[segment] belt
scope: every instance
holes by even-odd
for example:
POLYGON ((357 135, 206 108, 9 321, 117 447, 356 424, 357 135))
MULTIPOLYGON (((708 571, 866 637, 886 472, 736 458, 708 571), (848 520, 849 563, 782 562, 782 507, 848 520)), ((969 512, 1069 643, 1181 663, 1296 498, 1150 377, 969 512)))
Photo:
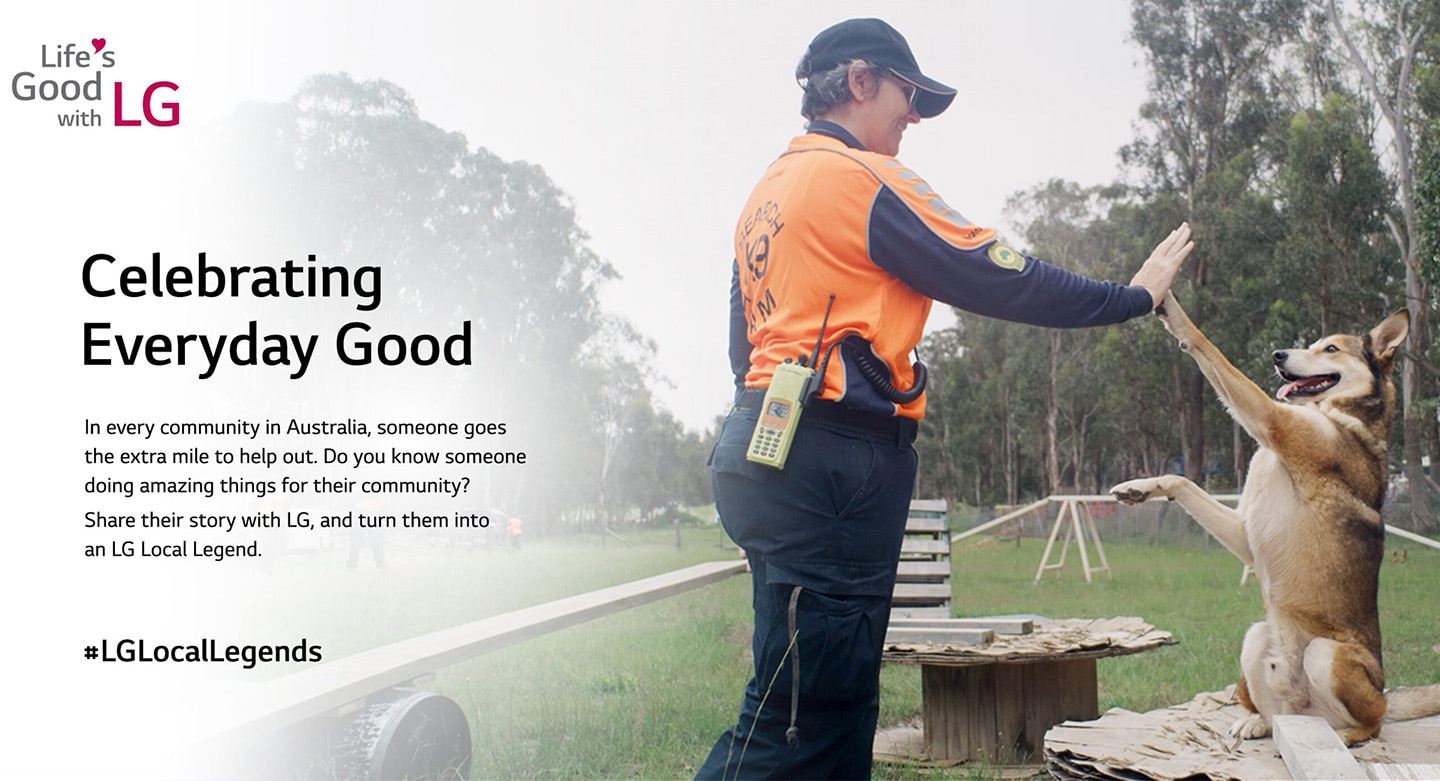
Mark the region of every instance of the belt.
MULTIPOLYGON (((804 406, 799 425, 816 424, 839 428, 895 441, 901 444, 913 443, 918 432, 918 422, 913 419, 894 415, 889 416, 858 410, 833 401, 813 399, 804 406)), ((738 395, 735 404, 736 411, 756 410, 761 406, 766 390, 746 388, 738 395)))

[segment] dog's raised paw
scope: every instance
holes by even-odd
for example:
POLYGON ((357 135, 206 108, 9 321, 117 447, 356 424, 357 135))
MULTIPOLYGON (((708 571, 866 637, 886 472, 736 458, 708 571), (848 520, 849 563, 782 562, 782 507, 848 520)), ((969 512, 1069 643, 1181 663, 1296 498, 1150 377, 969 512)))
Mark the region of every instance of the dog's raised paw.
POLYGON ((1257 713, 1251 713, 1237 720, 1230 728, 1230 734, 1238 738, 1245 739, 1263 738, 1271 735, 1271 727, 1264 717, 1257 713))
POLYGON ((1110 493, 1119 501, 1126 504, 1134 504, 1146 501, 1154 492, 1155 486, 1146 480, 1134 480, 1116 485, 1110 489, 1110 493))
POLYGON ((1119 501, 1125 504, 1135 504, 1143 502, 1149 498, 1149 493, 1137 490, 1122 490, 1118 491, 1112 491, 1112 495, 1119 501))

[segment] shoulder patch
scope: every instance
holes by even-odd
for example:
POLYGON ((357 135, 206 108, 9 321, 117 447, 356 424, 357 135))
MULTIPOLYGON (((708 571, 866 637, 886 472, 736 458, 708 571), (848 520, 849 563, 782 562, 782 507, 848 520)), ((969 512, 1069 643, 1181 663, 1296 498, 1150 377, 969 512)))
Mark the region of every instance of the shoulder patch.
POLYGON ((1002 268, 1018 271, 1022 271, 1025 267, 1026 261, 1025 257, 1005 244, 996 241, 987 250, 987 254, 992 263, 1002 268))

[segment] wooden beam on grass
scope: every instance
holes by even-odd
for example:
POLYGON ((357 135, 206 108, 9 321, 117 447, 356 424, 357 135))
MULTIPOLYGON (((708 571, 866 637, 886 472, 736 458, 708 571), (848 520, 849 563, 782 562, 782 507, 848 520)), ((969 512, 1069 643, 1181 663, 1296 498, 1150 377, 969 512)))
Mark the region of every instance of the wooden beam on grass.
POLYGON ((242 690, 235 706, 226 710, 227 722, 218 725, 214 734, 228 739, 262 735, 315 716, 340 710, 379 691, 413 681, 446 666, 587 621, 714 583, 746 571, 745 561, 708 562, 648 578, 561 599, 426 634, 292 673, 242 690))
POLYGON ((1020 517, 1048 504, 1051 501, 1049 497, 1035 501, 1030 504, 985 523, 951 536, 951 543, 957 542, 965 538, 985 531, 1020 517))
POLYGON ((1393 535, 1419 543, 1434 548, 1440 549, 1440 543, 1434 540, 1387 524, 1384 528, 1387 534, 1393 535))

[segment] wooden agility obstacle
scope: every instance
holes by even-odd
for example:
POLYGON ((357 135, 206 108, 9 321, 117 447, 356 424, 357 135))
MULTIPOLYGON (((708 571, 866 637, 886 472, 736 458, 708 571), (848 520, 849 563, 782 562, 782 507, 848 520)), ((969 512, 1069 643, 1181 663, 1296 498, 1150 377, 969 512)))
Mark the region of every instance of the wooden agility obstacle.
MULTIPOLYGON (((239 747, 268 746, 290 730, 300 733, 303 741, 313 742, 315 735, 334 737, 334 722, 373 712, 390 719, 409 718, 407 725, 384 724, 364 725, 381 740, 411 740, 429 754, 444 753, 464 755, 431 757, 426 760, 444 767, 469 766, 469 729, 464 713, 450 699, 434 694, 396 691, 420 683, 443 667, 601 617, 715 583, 746 571, 744 560, 708 562, 659 575, 540 604, 404 640, 224 693, 225 707, 216 711, 210 735, 202 747, 223 760, 256 753, 239 747), (397 699, 412 715, 391 707, 397 699)), ((386 746, 368 746, 367 767, 341 768, 343 777, 431 776, 427 771, 381 764, 386 746)), ((403 761, 407 746, 399 746, 388 754, 403 761)))

